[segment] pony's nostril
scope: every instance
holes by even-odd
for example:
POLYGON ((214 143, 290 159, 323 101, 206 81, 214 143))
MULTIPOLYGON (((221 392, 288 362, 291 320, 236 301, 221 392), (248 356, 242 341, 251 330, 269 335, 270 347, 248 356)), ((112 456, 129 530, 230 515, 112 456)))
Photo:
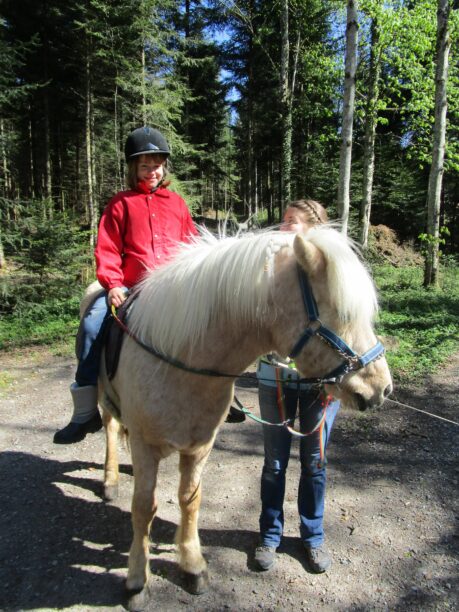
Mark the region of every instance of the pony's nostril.
POLYGON ((393 388, 392 384, 390 384, 385 388, 384 393, 384 397, 386 398, 392 393, 393 389, 393 388))
POLYGON ((365 399, 361 394, 357 393, 356 396, 358 407, 359 411, 364 411, 368 408, 367 403, 365 399))

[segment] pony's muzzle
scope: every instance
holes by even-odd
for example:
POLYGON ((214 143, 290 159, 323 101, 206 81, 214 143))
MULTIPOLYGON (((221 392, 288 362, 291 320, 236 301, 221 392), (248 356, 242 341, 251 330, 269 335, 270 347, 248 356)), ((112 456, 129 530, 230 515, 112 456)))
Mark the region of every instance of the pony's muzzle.
POLYGON ((382 405, 385 399, 392 393, 393 389, 392 382, 385 387, 385 388, 381 396, 377 399, 371 399, 365 398, 362 394, 358 393, 355 394, 357 405, 359 411, 364 411, 368 408, 376 408, 382 405))

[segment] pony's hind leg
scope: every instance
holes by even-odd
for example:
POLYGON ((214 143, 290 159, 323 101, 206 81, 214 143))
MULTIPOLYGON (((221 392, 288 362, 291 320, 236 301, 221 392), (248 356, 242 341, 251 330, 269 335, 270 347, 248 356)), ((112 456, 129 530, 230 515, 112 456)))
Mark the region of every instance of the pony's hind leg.
POLYGON ((116 499, 118 495, 119 465, 118 460, 118 436, 121 426, 117 420, 107 411, 103 409, 103 423, 105 428, 106 438, 106 452, 104 470, 104 498, 108 501, 116 499))
POLYGON ((180 454, 180 472, 179 501, 181 512, 181 521, 176 534, 176 542, 179 554, 179 565, 185 573, 188 590, 196 595, 207 591, 208 581, 207 564, 201 552, 198 530, 198 517, 201 500, 201 479, 202 471, 210 451, 209 447, 196 455, 180 454))
POLYGON ((155 497, 155 491, 157 478, 158 462, 153 448, 137 438, 130 437, 134 476, 134 490, 131 515, 134 535, 129 555, 129 566, 126 587, 131 593, 130 609, 134 609, 139 604, 139 600, 146 597, 146 587, 150 573, 149 564, 149 532, 151 523, 156 513, 157 505, 155 497))

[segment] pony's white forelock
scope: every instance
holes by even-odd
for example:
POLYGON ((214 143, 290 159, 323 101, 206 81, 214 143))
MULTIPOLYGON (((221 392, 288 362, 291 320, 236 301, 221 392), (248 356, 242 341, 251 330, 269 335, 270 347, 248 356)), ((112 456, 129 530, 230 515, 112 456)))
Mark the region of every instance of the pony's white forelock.
MULTIPOLYGON (((202 338, 212 322, 221 317, 230 323, 257 322, 267 314, 268 298, 274 272, 273 262, 277 252, 285 248, 292 249, 294 234, 275 231, 267 231, 235 237, 216 237, 204 230, 191 244, 181 246, 173 261, 150 273, 139 286, 140 292, 129 318, 129 324, 133 332, 143 341, 172 356, 179 354, 182 348, 195 346, 202 338)), ((327 227, 320 227, 310 230, 305 237, 322 251, 327 261, 328 281, 332 298, 343 320, 372 319, 376 308, 376 298, 372 281, 345 237, 335 230, 327 227)))
POLYGON ((328 287, 331 303, 335 305, 342 323, 351 322, 358 327, 373 322, 378 309, 377 297, 373 281, 366 267, 362 262, 358 246, 349 238, 342 233, 328 226, 317 226, 307 232, 307 239, 321 251, 327 262, 327 273, 328 287))

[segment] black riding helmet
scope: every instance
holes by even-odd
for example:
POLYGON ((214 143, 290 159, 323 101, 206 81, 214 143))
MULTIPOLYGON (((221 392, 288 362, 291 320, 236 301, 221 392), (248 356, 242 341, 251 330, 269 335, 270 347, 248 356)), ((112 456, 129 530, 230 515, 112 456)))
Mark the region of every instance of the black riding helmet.
POLYGON ((169 145, 164 137, 158 130, 148 127, 140 127, 131 132, 126 141, 125 148, 125 157, 127 162, 140 155, 153 153, 168 156, 170 155, 169 145))

